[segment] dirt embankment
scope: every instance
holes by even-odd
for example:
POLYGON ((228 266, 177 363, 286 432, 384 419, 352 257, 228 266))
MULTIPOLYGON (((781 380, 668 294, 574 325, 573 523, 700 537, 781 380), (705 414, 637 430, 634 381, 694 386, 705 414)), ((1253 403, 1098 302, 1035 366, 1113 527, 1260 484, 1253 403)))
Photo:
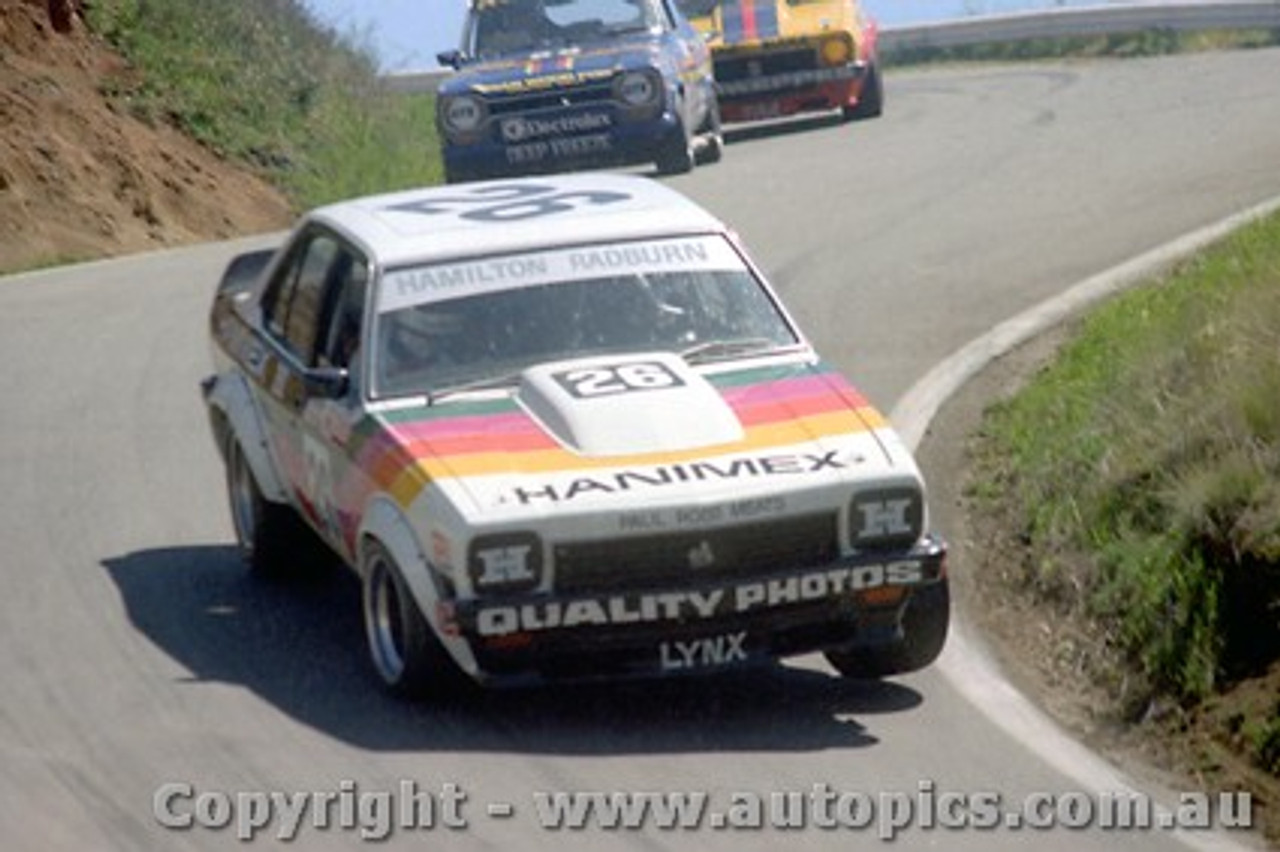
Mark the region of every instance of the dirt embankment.
POLYGON ((104 83, 128 80, 134 72, 120 57, 86 30, 81 0, 0 0, 0 272, 49 263, 72 261, 272 230, 285 226, 292 216, 287 200, 267 183, 228 163, 171 127, 145 124, 103 96, 104 83))

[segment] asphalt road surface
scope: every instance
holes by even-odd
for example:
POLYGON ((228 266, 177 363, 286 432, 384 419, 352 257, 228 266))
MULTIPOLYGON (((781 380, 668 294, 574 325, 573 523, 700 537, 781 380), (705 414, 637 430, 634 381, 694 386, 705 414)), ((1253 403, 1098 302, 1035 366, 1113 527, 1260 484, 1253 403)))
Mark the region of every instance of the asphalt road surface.
MULTIPOLYGON (((959 814, 956 796, 1017 811, 1026 797, 1057 792, 1081 808, 1081 789, 934 670, 877 685, 842 683, 816 658, 734 677, 489 694, 453 707, 411 706, 383 695, 365 659, 356 583, 339 572, 293 589, 252 580, 234 558, 221 474, 196 387, 210 365, 204 319, 213 285, 228 256, 252 240, 0 279, 0 690, 0 847, 7 851, 240 849, 237 835, 272 815, 255 848, 277 848, 289 814, 266 797, 307 794, 297 848, 350 849, 387 829, 392 849, 861 849, 878 847, 889 811, 913 811, 899 848, 1177 849, 1181 842, 1166 832, 942 829, 959 814), (731 825, 753 823, 742 792, 764 797, 759 828, 556 831, 540 825, 536 795, 559 791, 705 792, 731 825), (769 796, 786 791, 807 795, 807 815, 769 796), (408 816, 424 824, 415 831, 384 824, 408 816), (802 819, 807 828, 772 829, 769 821, 802 819)), ((855 126, 813 121, 734 135, 723 163, 671 181, 735 225, 812 337, 885 411, 939 360, 995 325, 1099 271, 1280 192, 1280 50, 1161 59, 892 72, 885 117, 855 126)))

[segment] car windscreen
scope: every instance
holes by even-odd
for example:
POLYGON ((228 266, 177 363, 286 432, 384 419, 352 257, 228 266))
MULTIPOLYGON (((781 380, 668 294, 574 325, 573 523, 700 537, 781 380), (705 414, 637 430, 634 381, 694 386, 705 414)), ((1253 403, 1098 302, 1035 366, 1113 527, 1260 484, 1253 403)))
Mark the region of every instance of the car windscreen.
POLYGON ((720 4, 720 0, 677 0, 677 4, 680 8, 683 14, 691 18, 707 16, 712 14, 716 7, 720 4))
POLYGON ((504 56, 581 45, 613 38, 624 33, 645 31, 660 26, 661 22, 652 3, 647 0, 493 0, 474 8, 471 21, 471 53, 481 59, 492 59, 504 56))
POLYGON ((770 295, 728 241, 717 234, 673 239, 593 245, 389 270, 380 284, 372 354, 376 396, 433 394, 466 386, 514 384, 523 370, 538 364, 594 355, 662 351, 681 353, 694 362, 763 353, 801 343, 770 295))

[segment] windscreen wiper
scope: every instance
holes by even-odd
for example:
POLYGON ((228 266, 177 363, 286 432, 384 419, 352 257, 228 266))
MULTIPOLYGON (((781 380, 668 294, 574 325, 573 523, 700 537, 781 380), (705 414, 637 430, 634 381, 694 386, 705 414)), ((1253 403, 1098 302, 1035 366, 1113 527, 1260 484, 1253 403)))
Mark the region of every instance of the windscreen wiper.
POLYGON ((799 348, 799 344, 781 345, 769 338, 758 337, 726 340, 713 340, 700 343, 681 351, 680 355, 688 364, 704 363, 735 358, 740 356, 790 351, 799 348))

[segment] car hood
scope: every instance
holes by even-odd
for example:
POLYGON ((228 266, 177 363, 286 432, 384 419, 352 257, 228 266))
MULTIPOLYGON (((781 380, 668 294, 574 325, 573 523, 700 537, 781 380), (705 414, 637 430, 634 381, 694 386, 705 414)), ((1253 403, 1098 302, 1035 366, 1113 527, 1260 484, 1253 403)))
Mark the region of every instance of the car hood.
POLYGON ((637 37, 624 38, 608 44, 565 48, 468 64, 445 80, 439 88, 439 94, 448 95, 471 91, 484 93, 507 94, 573 85, 610 78, 615 72, 654 66, 659 62, 660 52, 652 37, 645 34, 637 37))
POLYGON ((567 390, 561 377, 595 370, 608 379, 608 361, 570 362, 527 370, 516 393, 499 398, 459 398, 381 414, 378 435, 364 446, 360 463, 404 507, 428 495, 436 513, 444 504, 470 523, 501 522, 554 512, 666 505, 838 486, 843 490, 854 478, 916 478, 916 466, 876 409, 841 376, 821 363, 797 362, 703 375, 669 354, 642 355, 644 363, 664 364, 679 381, 669 386, 590 396, 596 388, 567 390))

